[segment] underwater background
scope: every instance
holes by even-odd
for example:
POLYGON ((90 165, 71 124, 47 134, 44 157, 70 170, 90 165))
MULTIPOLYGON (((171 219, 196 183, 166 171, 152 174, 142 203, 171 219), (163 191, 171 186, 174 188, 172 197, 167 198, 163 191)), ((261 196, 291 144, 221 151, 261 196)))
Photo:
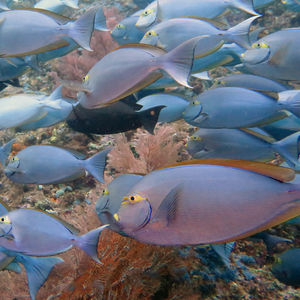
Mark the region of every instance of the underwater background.
MULTIPOLYGON (((55 266, 46 281, 36 295, 36 299, 86 299, 261 299, 300 299, 300 292, 297 287, 284 284, 275 278, 271 271, 272 267, 278 260, 279 255, 289 249, 300 247, 299 222, 295 224, 283 224, 268 230, 269 234, 278 236, 293 242, 270 243, 258 238, 253 240, 245 239, 236 241, 223 258, 211 246, 159 246, 142 243, 136 240, 106 229, 101 234, 98 245, 98 256, 103 264, 99 265, 78 248, 73 248, 67 252, 59 255, 65 262, 55 266)), ((190 125, 182 119, 171 123, 157 123, 153 135, 143 128, 134 129, 121 133, 100 135, 83 133, 75 131, 64 121, 55 125, 34 130, 6 129, 0 131, 0 139, 3 145, 13 138, 17 139, 12 148, 11 157, 27 147, 34 145, 53 145, 76 150, 89 157, 111 146, 104 175, 107 184, 120 175, 128 173, 146 174, 167 165, 193 158, 187 150, 186 144, 198 128, 190 125)), ((78 228, 84 233, 101 225, 94 206, 107 185, 103 184, 90 175, 63 184, 17 184, 8 179, 4 173, 0 171, 0 200, 11 208, 34 208, 56 215, 78 228)), ((103 57, 117 47, 118 43, 112 38, 110 32, 94 31, 90 44, 93 52, 79 48, 66 55, 39 64, 39 71, 28 68, 19 78, 20 87, 9 85, 0 92, 0 98, 21 93, 43 93, 48 95, 64 81, 82 81, 91 68, 103 57)), ((95 1, 79 0, 78 9, 64 8, 63 15, 73 17, 80 16, 87 10, 95 5, 103 7, 107 28, 111 30, 122 20, 147 5, 147 1, 95 1)), ((280 1, 276 0, 257 10, 263 17, 256 20, 251 29, 263 28, 258 36, 264 36, 284 28, 300 26, 299 12, 287 9, 280 1)), ((26 272, 19 274, 6 270, 0 271, 0 299, 30 299, 27 283, 26 272)), ((177 87, 167 88, 171 92, 175 91, 188 98, 199 94, 211 86, 211 81, 193 78, 190 83, 193 88, 177 87)), ((247 13, 235 10, 226 15, 228 28, 247 18, 247 13)), ((6 1, 9 9, 34 7, 35 1, 6 1)), ((209 70, 210 78, 218 78, 231 73, 230 69, 220 66, 209 70)), ((62 93, 66 97, 76 99, 77 92, 63 87, 62 93)), ((278 165, 283 161, 278 154, 272 163, 278 165)), ((300 255, 295 257, 295 264, 299 263, 300 255)), ((292 87, 300 88, 296 81, 292 87)), ((300 268, 296 276, 300 277, 300 268)), ((113 89, 114 80, 110 84, 113 89)), ((120 123, 124 122, 120 116, 120 123)))

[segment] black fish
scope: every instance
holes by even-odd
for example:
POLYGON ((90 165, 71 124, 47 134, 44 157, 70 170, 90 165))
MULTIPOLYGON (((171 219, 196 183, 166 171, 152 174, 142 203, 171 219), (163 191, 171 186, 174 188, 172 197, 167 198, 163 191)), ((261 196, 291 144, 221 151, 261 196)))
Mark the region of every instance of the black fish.
POLYGON ((129 130, 136 129, 143 126, 146 130, 152 134, 158 119, 161 109, 166 106, 158 106, 141 112, 135 111, 142 107, 136 103, 136 99, 132 96, 114 103, 108 106, 96 109, 86 109, 79 104, 73 108, 73 110, 67 119, 67 123, 72 129, 86 134, 90 136, 92 134, 111 134, 125 132, 129 130))
POLYGON ((16 87, 20 87, 20 84, 19 79, 16 78, 16 79, 1 81, 0 82, 0 91, 4 89, 9 85, 15 86, 16 87))

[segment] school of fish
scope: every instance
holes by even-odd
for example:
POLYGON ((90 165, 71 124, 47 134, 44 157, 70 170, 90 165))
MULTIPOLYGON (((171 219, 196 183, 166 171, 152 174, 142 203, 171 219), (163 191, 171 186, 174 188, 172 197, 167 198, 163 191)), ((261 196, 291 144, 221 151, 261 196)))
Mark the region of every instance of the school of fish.
MULTIPOLYGON (((20 86, 18 78, 30 69, 40 70, 47 61, 63 56, 77 49, 92 51, 90 41, 94 30, 109 31, 112 37, 120 46, 104 56, 87 73, 81 82, 66 80, 49 95, 33 92, 10 95, 0 99, 0 130, 12 128, 20 132, 45 128, 64 121, 71 129, 83 133, 92 139, 95 134, 113 134, 143 128, 153 135, 157 123, 171 123, 179 120, 197 128, 186 143, 186 149, 193 159, 174 163, 146 174, 123 174, 109 183, 96 204, 96 212, 103 225, 82 235, 70 224, 46 212, 33 209, 11 208, 0 202, 0 253, 1 269, 21 273, 20 263, 25 267, 30 296, 33 300, 54 266, 64 260, 55 256, 75 246, 80 248, 98 263, 97 247, 100 234, 106 228, 144 243, 164 246, 209 244, 228 265, 230 254, 223 249, 232 248, 236 240, 254 236, 265 241, 290 242, 285 239, 268 235, 265 230, 288 221, 300 224, 300 182, 297 173, 300 169, 300 91, 293 86, 300 80, 300 56, 298 50, 300 28, 285 28, 263 35, 256 22, 265 17, 256 11, 275 2, 271 0, 170 0, 134 1, 138 9, 113 28, 107 29, 104 10, 100 2, 73 18, 64 16, 64 11, 76 11, 80 6, 80 0, 40 0, 31 8, 9 9, 10 3, 0 0, 0 91, 9 85, 20 86), (192 90, 192 80, 205 81, 208 88, 197 96, 192 90), (212 79, 208 72, 220 66, 224 67, 230 75, 212 79), (225 13, 232 10, 245 16, 230 26, 225 13), (77 93, 77 99, 69 99, 62 96, 62 86, 77 93), (268 163, 279 156, 286 163, 282 167, 268 163)), ((106 163, 111 147, 89 157, 74 150, 53 145, 31 145, 11 156, 12 145, 17 141, 17 137, 4 143, 0 149, 0 161, 5 175, 14 183, 43 185, 69 182, 89 174, 103 184, 106 163)), ((278 280, 296 287, 300 286, 299 249, 292 249, 279 256, 271 271, 278 280)), ((296 12, 300 11, 300 6, 297 0, 281 0, 283 7, 296 12)))

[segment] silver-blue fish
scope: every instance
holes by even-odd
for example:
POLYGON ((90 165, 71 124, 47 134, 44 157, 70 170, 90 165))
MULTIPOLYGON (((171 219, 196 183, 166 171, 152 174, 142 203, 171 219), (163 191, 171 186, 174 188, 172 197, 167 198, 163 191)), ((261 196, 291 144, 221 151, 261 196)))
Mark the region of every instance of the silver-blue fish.
POLYGON ((17 155, 12 158, 6 166, 4 171, 7 177, 14 182, 26 184, 41 184, 60 183, 70 181, 83 176, 87 172, 94 176, 99 181, 104 183, 103 175, 106 162, 106 157, 111 148, 98 153, 88 159, 84 160, 82 156, 76 152, 53 146, 47 145, 38 145, 36 146, 30 146, 20 151, 17 155))
POLYGON ((108 226, 106 225, 99 227, 81 236, 75 234, 68 225, 55 218, 43 212, 30 209, 18 209, 9 212, 6 214, 0 217, 0 246, 12 251, 20 252, 27 255, 40 256, 45 256, 52 255, 64 252, 75 246, 79 247, 83 250, 96 261, 99 262, 97 255, 97 246, 99 237, 102 230, 108 226))
POLYGON ((196 100, 191 103, 184 113, 184 119, 191 125, 203 128, 240 128, 253 127, 273 122, 281 113, 285 116, 284 110, 287 110, 300 117, 300 94, 298 93, 278 100, 268 95, 244 88, 234 87, 222 87, 217 89, 208 90, 198 96, 196 100))

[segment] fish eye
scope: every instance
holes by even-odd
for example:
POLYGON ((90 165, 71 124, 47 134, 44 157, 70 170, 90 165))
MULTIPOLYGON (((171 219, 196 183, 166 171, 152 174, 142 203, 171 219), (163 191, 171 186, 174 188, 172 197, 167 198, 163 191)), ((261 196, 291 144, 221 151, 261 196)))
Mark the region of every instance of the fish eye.
POLYGON ((131 201, 134 201, 135 199, 134 195, 133 197, 132 195, 130 198, 131 201))
POLYGON ((142 15, 146 16, 154 12, 153 10, 147 10, 143 12, 142 15))
POLYGON ((83 78, 83 82, 85 82, 89 79, 89 75, 88 74, 83 78))
POLYGON ((251 46, 254 48, 259 48, 257 49, 262 48, 267 48, 270 46, 264 42, 258 42, 256 43, 255 43, 251 46))
POLYGON ((6 223, 10 224, 11 222, 8 216, 4 216, 0 218, 0 222, 2 223, 6 223))

